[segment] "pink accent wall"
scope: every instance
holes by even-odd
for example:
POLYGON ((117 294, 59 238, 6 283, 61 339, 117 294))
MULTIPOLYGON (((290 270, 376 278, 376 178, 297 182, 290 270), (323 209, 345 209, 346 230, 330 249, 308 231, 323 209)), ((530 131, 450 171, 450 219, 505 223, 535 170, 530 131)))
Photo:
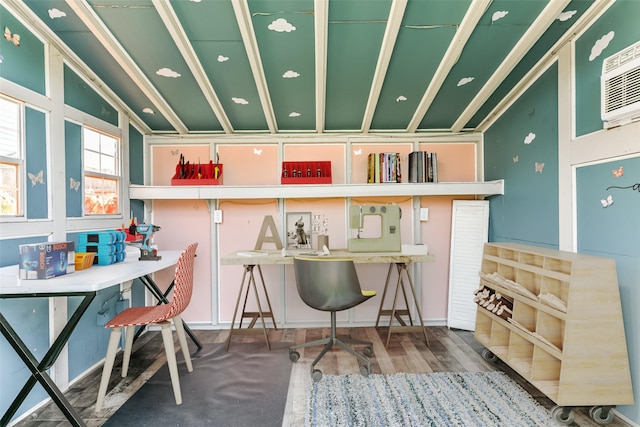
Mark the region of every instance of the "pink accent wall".
POLYGON ((271 185, 280 183, 280 166, 278 163, 278 146, 274 144, 238 144, 234 145, 217 145, 217 153, 220 161, 223 165, 224 185, 271 185))
POLYGON ((152 160, 153 164, 152 171, 152 185, 160 186, 171 185, 171 179, 175 174, 177 165, 180 159, 180 154, 184 155, 185 161, 191 164, 200 162, 203 164, 208 163, 210 158, 208 145, 182 145, 178 146, 154 146, 152 149, 152 160))

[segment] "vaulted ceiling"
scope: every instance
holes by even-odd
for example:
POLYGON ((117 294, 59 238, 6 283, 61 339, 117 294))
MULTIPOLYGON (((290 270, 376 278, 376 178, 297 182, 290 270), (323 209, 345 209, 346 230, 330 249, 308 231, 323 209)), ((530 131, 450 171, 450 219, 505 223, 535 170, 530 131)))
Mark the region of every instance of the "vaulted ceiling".
POLYGON ((582 22, 596 13, 594 0, 170 0, 5 0, 60 45, 66 45, 78 64, 87 65, 147 131, 155 134, 241 133, 286 133, 471 131, 482 125, 544 60, 573 34, 582 22))

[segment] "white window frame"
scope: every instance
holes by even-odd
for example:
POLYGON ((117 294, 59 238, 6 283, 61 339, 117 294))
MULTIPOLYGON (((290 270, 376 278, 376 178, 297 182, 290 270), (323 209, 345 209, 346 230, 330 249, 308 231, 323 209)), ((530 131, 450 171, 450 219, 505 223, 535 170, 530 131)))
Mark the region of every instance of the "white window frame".
POLYGON ((18 193, 17 202, 17 212, 14 214, 4 214, 0 213, 1 222, 9 222, 24 221, 26 218, 27 205, 26 207, 26 170, 25 147, 24 116, 25 106, 24 102, 18 100, 0 93, 0 98, 4 101, 16 104, 18 111, 17 138, 16 157, 0 155, 0 162, 17 166, 17 189, 18 193))
POLYGON ((121 137, 101 129, 83 124, 82 129, 82 201, 82 214, 83 218, 101 218, 122 217, 123 207, 123 160, 123 143, 121 137), (87 177, 98 178, 103 178, 115 181, 115 188, 117 192, 117 198, 118 208, 117 212, 107 213, 92 213, 87 211, 85 202, 88 195, 87 177), (95 150, 91 150, 86 147, 86 132, 92 132, 97 134, 114 140, 116 145, 114 162, 116 171, 113 174, 104 172, 102 169, 98 171, 87 168, 87 161, 86 156, 88 151, 97 152, 99 159, 103 153, 101 149, 95 150))

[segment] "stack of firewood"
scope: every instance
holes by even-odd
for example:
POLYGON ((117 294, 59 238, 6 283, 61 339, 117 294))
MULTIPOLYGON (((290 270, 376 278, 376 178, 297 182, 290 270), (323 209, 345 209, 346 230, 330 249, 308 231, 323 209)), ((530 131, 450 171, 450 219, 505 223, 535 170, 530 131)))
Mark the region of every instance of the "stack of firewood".
POLYGON ((513 302, 501 294, 481 284, 480 287, 474 291, 474 300, 478 305, 499 316, 506 320, 512 316, 513 302))

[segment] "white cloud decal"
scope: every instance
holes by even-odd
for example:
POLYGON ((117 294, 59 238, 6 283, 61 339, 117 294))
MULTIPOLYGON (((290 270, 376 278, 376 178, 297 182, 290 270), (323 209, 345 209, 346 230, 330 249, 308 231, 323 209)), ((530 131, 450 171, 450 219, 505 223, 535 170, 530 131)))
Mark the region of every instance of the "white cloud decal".
POLYGON ((525 138, 524 140, 524 144, 531 144, 531 142, 535 139, 536 135, 535 134, 530 132, 525 138))
POLYGON ((66 17, 66 13, 58 9, 54 8, 48 10, 49 17, 52 19, 60 18, 62 17, 66 17))
POLYGON ((569 11, 565 11, 560 14, 557 19, 562 22, 564 22, 572 18, 577 12, 576 10, 571 10, 569 11))
POLYGON ((248 105, 249 103, 248 101, 242 98, 234 97, 232 97, 232 101, 235 103, 244 105, 248 105))
POLYGON ((176 78, 181 76, 182 75, 170 69, 165 67, 160 69, 156 71, 156 74, 161 76, 166 77, 176 78))
POLYGON ((301 116, 301 114, 296 112, 291 112, 289 115, 289 117, 297 117, 301 116))
POLYGON ((492 22, 494 22, 505 17, 509 12, 507 11, 496 11, 492 16, 492 22))
POLYGON ((292 70, 289 70, 285 72, 282 77, 285 78, 296 78, 300 76, 300 74, 292 70))
POLYGON ((286 19, 282 18, 278 18, 270 24, 269 23, 268 29, 273 31, 280 32, 291 32, 296 30, 296 27, 289 23, 286 19))
POLYGON ((611 31, 598 40, 596 42, 592 48, 589 58, 589 61, 592 61, 598 57, 602 52, 608 46, 610 42, 614 37, 615 33, 611 31))
POLYGON ((469 83, 474 80, 474 77, 468 77, 460 79, 460 80, 457 84, 458 87, 465 85, 469 83))
POLYGON ((405 96, 401 95, 396 98, 396 102, 405 101, 408 99, 405 96))
POLYGON ((145 113, 154 115, 154 111, 150 108, 147 107, 142 110, 145 113))
POLYGON ((222 55, 218 55, 217 60, 217 61, 223 63, 221 62, 225 62, 229 60, 229 57, 224 56, 222 55))

